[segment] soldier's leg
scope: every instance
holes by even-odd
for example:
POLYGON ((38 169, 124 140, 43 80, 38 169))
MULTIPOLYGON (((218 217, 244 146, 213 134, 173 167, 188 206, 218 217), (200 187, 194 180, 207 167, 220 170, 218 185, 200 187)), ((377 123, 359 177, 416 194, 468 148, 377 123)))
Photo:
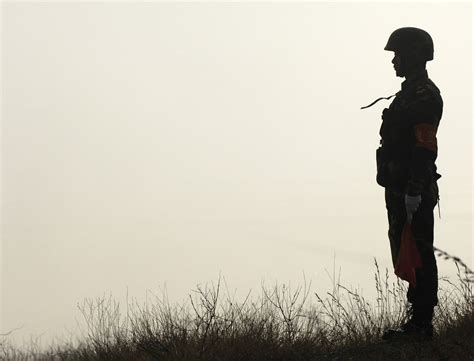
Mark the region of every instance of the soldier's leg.
POLYGON ((415 289, 409 288, 407 296, 408 300, 415 305, 419 305, 419 308, 430 310, 438 303, 437 295, 438 287, 438 273, 435 255, 433 250, 434 232, 434 218, 433 211, 438 199, 438 188, 435 181, 422 194, 422 201, 418 210, 414 215, 412 223, 412 229, 413 237, 416 242, 422 261, 422 268, 416 270, 417 286, 415 289))
POLYGON ((385 188, 385 198, 388 220, 389 229, 388 230, 388 236, 390 243, 391 253, 393 265, 395 268, 399 252, 402 232, 406 219, 406 211, 404 199, 404 193, 393 189, 385 188))
MULTIPOLYGON (((433 240, 433 210, 438 198, 438 190, 436 184, 429 187, 431 188, 422 194, 422 202, 412 221, 412 230, 413 236, 417 244, 423 264, 422 268, 417 270, 417 287, 414 289, 409 287, 407 295, 407 299, 412 305, 409 320, 399 328, 386 330, 381 338, 388 340, 396 339, 400 337, 413 337, 414 335, 423 339, 431 339, 433 336, 433 327, 432 323, 433 309, 437 302, 437 273, 436 262, 432 248, 433 240)), ((406 213, 404 197, 386 193, 387 207, 389 211, 389 221, 393 231, 389 231, 389 235, 391 239, 391 244, 394 242, 399 246, 401 239, 401 232, 406 220, 406 213)))

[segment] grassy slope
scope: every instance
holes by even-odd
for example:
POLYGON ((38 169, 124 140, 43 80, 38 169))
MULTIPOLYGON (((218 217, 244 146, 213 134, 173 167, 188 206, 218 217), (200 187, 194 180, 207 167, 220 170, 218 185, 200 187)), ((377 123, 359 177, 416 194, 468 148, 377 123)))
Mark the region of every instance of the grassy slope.
POLYGON ((382 277, 377 264, 375 274, 377 297, 376 303, 370 303, 353 290, 344 287, 334 280, 334 289, 323 297, 310 291, 311 284, 292 289, 286 286, 275 286, 270 290, 262 288, 262 296, 254 302, 249 298, 239 303, 222 291, 223 285, 220 278, 217 283, 210 286, 198 287, 186 305, 170 305, 165 296, 146 309, 138 305, 132 306, 132 311, 125 317, 121 315, 119 304, 111 299, 85 300, 80 308, 87 324, 84 341, 80 343, 69 344, 41 353, 34 350, 19 351, 9 347, 7 343, 0 345, 0 358, 7 360, 231 360, 398 360, 474 360, 474 304, 472 271, 459 259, 443 254, 444 259, 451 258, 459 268, 457 283, 440 279, 439 305, 435 311, 435 327, 438 333, 432 342, 380 342, 380 335, 384 328, 399 325, 405 318, 405 298, 406 286, 398 280, 390 283, 388 271, 382 277))

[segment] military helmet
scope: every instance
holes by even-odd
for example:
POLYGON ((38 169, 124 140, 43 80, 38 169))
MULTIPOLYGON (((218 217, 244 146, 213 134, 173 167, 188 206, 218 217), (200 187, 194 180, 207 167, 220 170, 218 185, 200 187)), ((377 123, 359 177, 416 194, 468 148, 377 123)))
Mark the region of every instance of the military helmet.
POLYGON ((434 48, 431 36, 425 31, 421 29, 413 27, 404 27, 396 30, 391 34, 385 47, 384 50, 400 52, 406 54, 415 54, 425 61, 433 60, 433 56, 434 48))

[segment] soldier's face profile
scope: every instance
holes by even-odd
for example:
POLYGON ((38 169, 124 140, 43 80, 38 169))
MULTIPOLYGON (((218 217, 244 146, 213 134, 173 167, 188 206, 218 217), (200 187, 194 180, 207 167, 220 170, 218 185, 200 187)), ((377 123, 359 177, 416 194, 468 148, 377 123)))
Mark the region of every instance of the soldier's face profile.
POLYGON ((400 77, 404 77, 404 73, 403 71, 401 57, 399 53, 398 52, 394 52, 394 56, 392 60, 392 63, 396 72, 396 76, 400 77))

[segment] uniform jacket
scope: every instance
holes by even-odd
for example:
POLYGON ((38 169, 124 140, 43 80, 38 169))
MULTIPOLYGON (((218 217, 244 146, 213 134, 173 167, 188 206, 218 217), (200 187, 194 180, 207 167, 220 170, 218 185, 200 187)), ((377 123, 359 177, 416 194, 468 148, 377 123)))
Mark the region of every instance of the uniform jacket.
POLYGON ((419 195, 425 187, 440 177, 435 164, 438 152, 437 139, 437 132, 443 112, 443 101, 438 88, 429 78, 426 69, 414 77, 404 81, 400 90, 388 108, 384 109, 382 116, 383 121, 380 130, 381 146, 377 152, 378 183, 385 187, 398 188, 410 195, 419 195))

